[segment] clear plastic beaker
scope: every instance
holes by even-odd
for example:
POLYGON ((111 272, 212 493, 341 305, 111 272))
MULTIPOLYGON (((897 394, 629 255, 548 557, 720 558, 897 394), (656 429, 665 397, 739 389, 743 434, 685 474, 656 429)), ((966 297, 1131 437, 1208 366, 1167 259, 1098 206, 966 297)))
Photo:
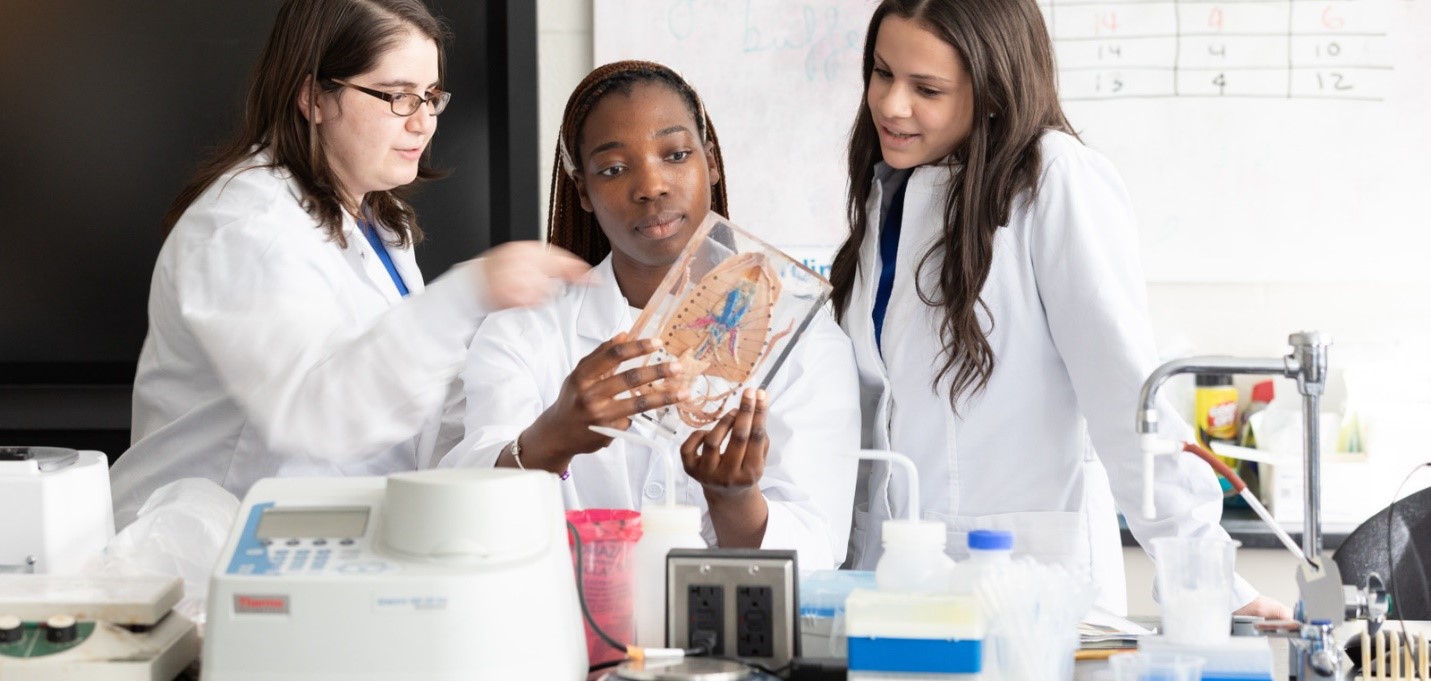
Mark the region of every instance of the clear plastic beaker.
MULTIPOLYGON (((586 605, 594 619, 604 632, 621 642, 634 642, 633 589, 634 561, 631 553, 641 535, 640 513, 634 510, 620 509, 590 509, 566 512, 567 520, 575 526, 582 542, 581 564, 577 568, 577 576, 582 582, 586 605)), ((601 639, 584 620, 589 663, 594 664, 623 659, 626 655, 601 639)))
POLYGON ((1115 655, 1109 659, 1115 681, 1200 681, 1204 659, 1194 656, 1138 652, 1115 655))
POLYGON ((1152 540, 1156 564, 1155 576, 1162 613, 1163 633, 1172 643, 1201 645, 1222 643, 1229 639, 1231 628, 1231 607, 1236 541, 1173 537, 1164 537, 1152 540))

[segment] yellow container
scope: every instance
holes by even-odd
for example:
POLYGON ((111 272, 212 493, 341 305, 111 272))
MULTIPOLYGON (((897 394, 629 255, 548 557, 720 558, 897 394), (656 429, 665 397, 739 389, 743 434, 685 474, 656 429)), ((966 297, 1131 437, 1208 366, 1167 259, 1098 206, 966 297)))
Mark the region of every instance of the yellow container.
POLYGON ((1210 441, 1222 441, 1236 443, 1239 434, 1238 405, 1238 391, 1232 383, 1232 376, 1224 374, 1197 375, 1195 398, 1195 420, 1198 442, 1208 448, 1210 441))

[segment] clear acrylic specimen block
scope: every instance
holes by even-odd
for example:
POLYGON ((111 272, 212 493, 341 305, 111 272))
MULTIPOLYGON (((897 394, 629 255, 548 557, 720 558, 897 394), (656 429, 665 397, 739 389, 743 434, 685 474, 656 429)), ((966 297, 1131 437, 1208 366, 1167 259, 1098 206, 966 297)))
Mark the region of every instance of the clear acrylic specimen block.
POLYGON ((718 214, 709 213, 633 325, 628 338, 661 338, 664 348, 621 367, 680 361, 692 397, 683 404, 648 411, 638 417, 670 436, 685 430, 707 426, 735 407, 746 387, 767 388, 802 334, 831 295, 831 284, 817 273, 718 214))

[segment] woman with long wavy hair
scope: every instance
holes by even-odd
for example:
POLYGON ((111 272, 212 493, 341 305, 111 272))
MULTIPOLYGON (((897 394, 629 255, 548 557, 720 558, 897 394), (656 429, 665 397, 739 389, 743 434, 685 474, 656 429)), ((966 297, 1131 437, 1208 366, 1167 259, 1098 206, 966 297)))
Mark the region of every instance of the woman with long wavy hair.
MULTIPOLYGON (((920 474, 921 516, 947 523, 950 552, 961 555, 969 529, 1012 529, 1017 551, 1090 571, 1100 586, 1099 603, 1116 612, 1125 609, 1125 588, 1114 506, 1136 511, 1141 491, 1141 451, 1133 425, 1140 385, 1157 363, 1136 242, 1135 219, 1121 179, 1107 159, 1080 143, 1059 106, 1051 42, 1035 0, 884 0, 871 18, 863 55, 864 100, 850 139, 848 213, 852 232, 832 264, 835 309, 856 347, 868 444, 912 456, 920 474)), ((1159 536, 1227 536, 1218 525, 1222 494, 1209 468, 1197 461, 1166 459, 1156 469, 1157 519, 1126 513, 1131 531, 1144 546, 1159 536)), ((878 559, 880 520, 906 515, 907 483, 881 465, 863 470, 851 548, 856 565, 868 568, 878 559)), ((1239 579, 1228 612, 1279 616, 1291 613, 1239 579)), ((1182 423, 1164 403, 1162 424, 1182 423)))

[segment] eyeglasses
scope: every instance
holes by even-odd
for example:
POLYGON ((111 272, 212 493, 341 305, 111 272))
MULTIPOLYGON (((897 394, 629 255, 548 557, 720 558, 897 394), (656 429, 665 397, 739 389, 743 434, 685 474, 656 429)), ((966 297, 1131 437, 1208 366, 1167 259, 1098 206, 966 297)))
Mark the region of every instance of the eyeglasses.
POLYGON ((416 113, 423 104, 430 104, 432 108, 432 115, 437 116, 444 111, 451 97, 451 93, 443 91, 435 91, 424 96, 412 93, 389 93, 357 85, 338 79, 330 79, 335 83, 388 102, 392 111, 396 115, 405 117, 416 113))

